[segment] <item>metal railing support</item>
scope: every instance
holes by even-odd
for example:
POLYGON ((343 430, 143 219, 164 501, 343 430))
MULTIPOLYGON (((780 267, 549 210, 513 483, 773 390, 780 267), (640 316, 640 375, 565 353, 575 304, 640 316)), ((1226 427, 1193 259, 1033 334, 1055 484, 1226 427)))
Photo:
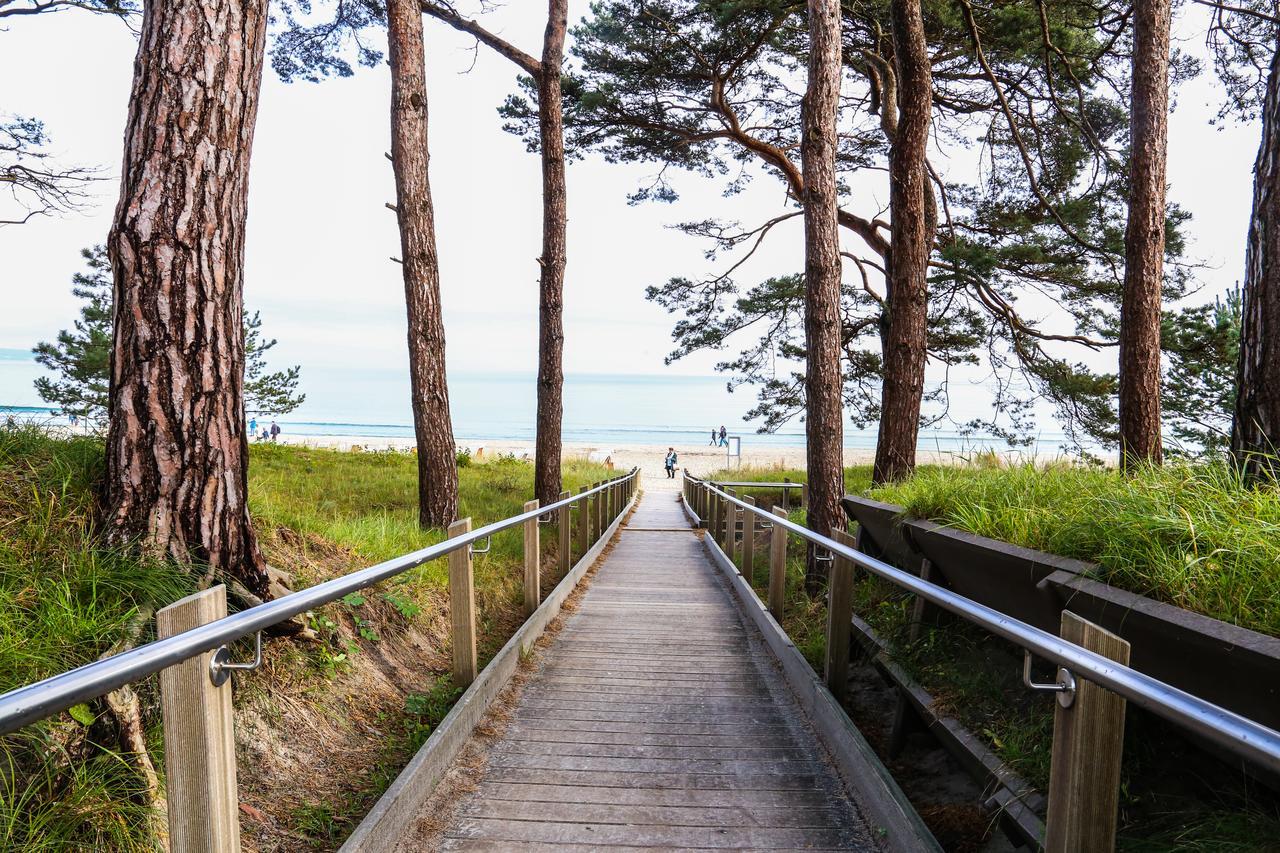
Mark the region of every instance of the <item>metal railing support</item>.
MULTIPOLYGON (((523 551, 524 563, 524 613, 526 618, 536 610, 540 602, 540 532, 537 516, 524 521, 523 551)), ((535 499, 524 503, 523 510, 527 513, 540 507, 540 502, 535 499)))
MULTIPOLYGON (((173 850, 218 853, 240 850, 236 762, 233 731, 232 688, 228 678, 215 687, 211 667, 214 652, 205 652, 159 672, 165 749, 169 835, 173 850)), ((164 639, 227 616, 225 586, 219 585, 188 596, 156 612, 157 636, 164 639)))
MULTIPOLYGON (((448 558, 453 670, 453 676, 456 687, 465 688, 475 680, 477 673, 473 559, 470 546, 451 551, 448 558)), ((449 539, 464 535, 471 531, 472 523, 469 517, 454 522, 447 530, 449 539)))

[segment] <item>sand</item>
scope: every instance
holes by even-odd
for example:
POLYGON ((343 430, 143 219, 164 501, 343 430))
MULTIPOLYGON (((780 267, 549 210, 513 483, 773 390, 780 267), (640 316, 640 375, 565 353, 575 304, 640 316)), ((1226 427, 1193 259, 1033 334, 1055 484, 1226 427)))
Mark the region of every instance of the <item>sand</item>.
MULTIPOLYGON (((708 445, 676 447, 679 466, 698 476, 729 467, 771 467, 802 470, 805 466, 805 448, 801 446, 778 446, 752 449, 746 442, 740 459, 726 457, 725 448, 714 448, 708 445)), ((563 452, 566 458, 584 458, 599 461, 611 460, 616 469, 627 470, 634 466, 641 468, 646 478, 662 477, 667 446, 638 444, 623 446, 566 441, 563 452)), ((377 451, 396 450, 407 452, 415 445, 412 437, 377 437, 306 435, 280 435, 279 443, 344 450, 377 451)), ((468 449, 481 459, 507 454, 533 459, 533 441, 509 440, 481 440, 459 437, 456 442, 459 449, 468 449)), ((871 464, 874 452, 867 449, 845 449, 844 460, 846 465, 871 464)), ((920 452, 917 460, 922 463, 956 462, 948 453, 920 452)))

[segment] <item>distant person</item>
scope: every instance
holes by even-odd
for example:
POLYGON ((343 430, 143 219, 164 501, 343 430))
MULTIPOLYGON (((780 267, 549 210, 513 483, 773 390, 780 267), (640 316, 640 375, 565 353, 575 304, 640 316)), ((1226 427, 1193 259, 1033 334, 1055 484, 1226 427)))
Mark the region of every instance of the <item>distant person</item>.
POLYGON ((726 426, 722 425, 719 430, 719 438, 721 446, 727 446, 727 431, 726 426))
POLYGON ((710 434, 710 439, 709 446, 718 446, 718 434, 716 429, 712 427, 710 434))
POLYGON ((266 427, 263 427, 262 431, 258 438, 260 442, 270 441, 270 435, 266 427))
POLYGON ((256 436, 258 432, 258 426, 257 422, 256 417, 250 419, 248 426, 250 434, 256 436))
POLYGON ((281 432, 279 425, 273 420, 270 427, 270 440, 273 442, 277 441, 278 437, 281 432))
POLYGON ((70 413, 69 418, 70 425, 74 430, 78 425, 78 416, 74 413, 70 413))
POLYGON ((675 469, 678 459, 677 455, 673 448, 669 447, 668 452, 665 458, 665 467, 668 479, 675 479, 675 469))

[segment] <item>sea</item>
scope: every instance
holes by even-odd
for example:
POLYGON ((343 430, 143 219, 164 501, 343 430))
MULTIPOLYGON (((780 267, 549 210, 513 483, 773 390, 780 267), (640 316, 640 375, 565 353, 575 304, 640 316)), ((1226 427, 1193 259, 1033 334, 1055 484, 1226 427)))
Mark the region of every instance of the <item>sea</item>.
MULTIPOLYGON (((659 374, 566 374, 562 440, 609 447, 639 445, 694 447, 709 443, 710 433, 724 425, 731 435, 741 436, 743 449, 805 445, 804 424, 798 419, 771 433, 759 433, 760 424, 745 417, 756 402, 754 390, 746 386, 730 391, 726 377, 659 374)), ((403 369, 342 367, 322 369, 303 366, 301 389, 307 398, 297 410, 277 419, 285 434, 299 436, 413 437, 408 375, 403 369)), ((535 431, 536 394, 534 373, 459 372, 449 377, 450 403, 455 435, 462 441, 533 440, 535 431)), ((57 424, 68 422, 40 399, 34 389, 34 378, 49 374, 25 350, 0 348, 0 417, 57 424)), ((940 426, 921 430, 920 450, 958 453, 1008 449, 1003 439, 962 433, 958 428, 940 426)), ((1021 452, 1056 456, 1066 439, 1061 431, 1040 434, 1033 446, 1021 452)), ((844 445, 851 449, 875 448, 876 430, 859 430, 846 422, 844 445)), ((978 414, 961 411, 953 414, 960 422, 978 414)), ((959 403, 973 405, 970 397, 983 395, 980 388, 959 403)))

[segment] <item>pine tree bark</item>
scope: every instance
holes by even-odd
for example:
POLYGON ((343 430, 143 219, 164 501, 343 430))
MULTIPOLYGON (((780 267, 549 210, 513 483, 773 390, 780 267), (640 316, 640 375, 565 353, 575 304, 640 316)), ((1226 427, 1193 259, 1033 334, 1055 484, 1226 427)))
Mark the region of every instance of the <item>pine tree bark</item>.
POLYGON ((890 150, 891 251, 887 259, 887 289, 882 327, 883 378, 881 414, 872 481, 882 483, 904 478, 914 472, 926 361, 927 308, 927 275, 936 224, 927 172, 927 148, 932 106, 932 76, 920 0, 893 0, 891 8, 897 83, 898 113, 890 150))
MULTIPOLYGON (((808 0, 810 47, 807 88, 803 99, 801 151, 804 189, 803 198, 805 241, 806 431, 809 502, 807 524, 814 531, 827 536, 845 524, 840 500, 843 492, 843 429, 840 310, 841 284, 836 168, 837 116, 841 68, 840 3, 836 0, 808 0)), ((814 546, 808 548, 805 588, 814 593, 825 583, 828 562, 817 560, 814 546)))
POLYGON ((392 82, 391 104, 392 164, 395 179, 407 313, 409 362, 419 477, 419 523, 424 527, 442 527, 454 521, 458 511, 458 478, 445 363, 445 337, 441 305, 439 270, 429 176, 428 115, 421 7, 413 0, 389 0, 387 8, 389 57, 392 82))
POLYGON ((567 22, 567 0, 549 0, 540 71, 538 77, 540 142, 543 185, 543 237, 540 284, 539 365, 537 384, 537 424, 535 448, 535 496, 544 506, 557 500, 562 489, 561 478, 563 399, 563 294, 567 252, 566 184, 561 81, 561 71, 567 22))
POLYGON ((1249 232, 1243 293, 1240 351, 1237 379, 1237 396, 1231 439, 1232 454, 1249 481, 1280 479, 1280 464, 1275 457, 1280 449, 1280 50, 1276 50, 1270 66, 1262 117, 1262 137, 1255 165, 1253 206, 1249 232))
POLYGON ((242 318, 243 259, 249 170, 267 28, 267 0, 175 0, 147 5, 143 19, 126 124, 121 193, 108 242, 114 279, 114 320, 103 507, 110 541, 138 545, 147 553, 206 566, 209 573, 230 575, 263 599, 270 597, 267 573, 252 526, 247 503, 247 441, 243 403, 244 344, 242 318))
POLYGON ((561 490, 563 397, 563 292, 566 263, 566 193, 561 73, 567 24, 567 0, 548 0, 548 14, 540 61, 471 20, 465 19, 445 0, 421 0, 422 12, 476 38, 535 79, 538 89, 540 146, 543 183, 543 245, 540 259, 539 366, 537 382, 537 425, 535 443, 535 496, 544 504, 557 500, 561 490))
POLYGON ((1134 39, 1132 63, 1130 183, 1128 219, 1125 238, 1125 270, 1119 345, 1119 435, 1122 467, 1129 469, 1145 462, 1159 464, 1162 460, 1160 396, 1160 334, 1165 224, 1168 94, 1171 14, 1171 0, 1137 0, 1134 5, 1134 39))

